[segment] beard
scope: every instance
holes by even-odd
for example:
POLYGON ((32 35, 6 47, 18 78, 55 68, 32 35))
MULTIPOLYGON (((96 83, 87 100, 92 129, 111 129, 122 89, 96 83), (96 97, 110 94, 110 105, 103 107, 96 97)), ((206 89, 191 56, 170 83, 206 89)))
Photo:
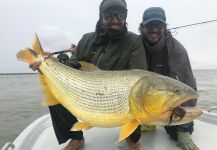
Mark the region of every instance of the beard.
POLYGON ((106 25, 102 26, 102 28, 106 29, 110 29, 119 30, 120 29, 125 25, 121 22, 114 23, 112 22, 110 23, 109 23, 105 26, 106 25))
POLYGON ((113 41, 117 41, 123 38, 127 32, 127 28, 126 23, 122 24, 123 23, 109 23, 107 27, 105 28, 104 26, 102 29, 102 24, 100 19, 99 19, 96 26, 96 30, 94 31, 96 31, 98 36, 97 40, 98 40, 100 41, 95 43, 103 43, 110 40, 113 41), (116 28, 112 28, 112 26, 116 26, 114 25, 121 27, 117 29, 116 28))

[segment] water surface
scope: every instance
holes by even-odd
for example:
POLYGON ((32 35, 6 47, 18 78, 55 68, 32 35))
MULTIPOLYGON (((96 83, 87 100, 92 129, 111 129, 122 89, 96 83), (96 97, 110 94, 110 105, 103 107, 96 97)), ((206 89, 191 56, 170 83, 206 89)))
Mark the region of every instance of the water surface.
MULTIPOLYGON (((5 143, 9 141, 13 141, 22 130, 33 121, 44 114, 48 113, 48 108, 41 105, 42 96, 37 74, 24 74, 20 75, 0 75, 0 148, 5 143)), ((207 109, 211 107, 217 107, 217 70, 198 70, 193 72, 197 79, 198 89, 200 96, 198 102, 198 106, 204 109, 207 109)))

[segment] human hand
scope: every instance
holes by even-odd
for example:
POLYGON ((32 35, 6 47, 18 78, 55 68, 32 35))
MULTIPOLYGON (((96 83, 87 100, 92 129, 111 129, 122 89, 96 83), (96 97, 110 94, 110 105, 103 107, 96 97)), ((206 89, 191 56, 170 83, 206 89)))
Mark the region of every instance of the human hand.
POLYGON ((44 52, 45 55, 44 58, 47 59, 54 56, 53 55, 51 52, 44 52))
MULTIPOLYGON (((30 68, 34 71, 38 70, 42 62, 41 60, 37 60, 33 62, 29 65, 29 69, 30 68)), ((43 58, 47 59, 51 57, 52 57, 52 53, 48 52, 45 52, 45 57, 43 58)))
POLYGON ((189 132, 178 132, 178 146, 183 150, 199 150, 199 149, 195 144, 193 141, 189 132))
POLYGON ((71 52, 71 53, 75 51, 76 49, 76 45, 72 44, 71 43, 71 47, 63 50, 63 51, 67 52, 71 52))
POLYGON ((39 61, 35 61, 30 64, 29 67, 30 68, 34 71, 38 70, 42 62, 41 60, 37 60, 39 61))
POLYGON ((126 141, 128 145, 128 150, 142 150, 142 146, 140 142, 138 140, 137 143, 135 143, 129 138, 131 137, 127 137, 126 140, 126 141))

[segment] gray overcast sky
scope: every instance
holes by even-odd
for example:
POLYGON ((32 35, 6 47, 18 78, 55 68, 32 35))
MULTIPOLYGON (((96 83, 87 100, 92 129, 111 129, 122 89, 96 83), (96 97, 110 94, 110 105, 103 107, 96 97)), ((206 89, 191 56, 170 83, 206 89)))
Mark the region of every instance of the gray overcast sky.
MULTIPOLYGON (((102 0, 0 0, 0 50, 1 54, 0 63, 0 73, 31 72, 27 64, 16 60, 16 53, 21 49, 27 47, 31 47, 32 40, 34 39, 34 33, 37 32, 43 46, 46 51, 57 51, 69 47, 71 43, 77 43, 84 33, 94 31, 99 15, 99 5, 102 0)), ((138 34, 138 28, 139 24, 142 20, 142 15, 145 9, 154 6, 159 6, 164 8, 166 12, 167 20, 169 27, 173 27, 210 20, 217 19, 217 0, 136 0, 127 0, 128 8, 128 16, 127 20, 128 24, 128 29, 138 34)), ((207 24, 186 28, 180 29, 173 33, 178 40, 184 45, 188 52, 192 65, 193 69, 217 69, 217 22, 207 24)))

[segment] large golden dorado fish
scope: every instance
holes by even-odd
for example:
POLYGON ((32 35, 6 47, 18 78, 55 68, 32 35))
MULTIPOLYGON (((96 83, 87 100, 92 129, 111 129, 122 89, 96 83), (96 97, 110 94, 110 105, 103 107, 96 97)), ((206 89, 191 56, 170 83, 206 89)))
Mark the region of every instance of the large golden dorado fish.
POLYGON ((72 128, 73 131, 87 129, 94 127, 120 127, 120 132, 119 141, 123 140, 131 134, 140 124, 153 125, 176 125, 186 123, 191 121, 203 114, 201 110, 197 108, 183 108, 178 106, 190 99, 198 98, 198 94, 190 87, 178 81, 165 76, 160 75, 150 72, 136 69, 119 71, 105 71, 98 69, 92 65, 81 61, 81 70, 74 69, 58 62, 58 61, 53 58, 44 59, 44 52, 36 34, 36 38, 33 44, 32 49, 26 48, 17 53, 18 60, 24 61, 30 63, 37 60, 41 60, 42 62, 39 69, 42 74, 39 74, 42 86, 43 92, 46 96, 46 100, 44 103, 51 105, 61 104, 80 120, 82 121, 75 124, 72 128))

